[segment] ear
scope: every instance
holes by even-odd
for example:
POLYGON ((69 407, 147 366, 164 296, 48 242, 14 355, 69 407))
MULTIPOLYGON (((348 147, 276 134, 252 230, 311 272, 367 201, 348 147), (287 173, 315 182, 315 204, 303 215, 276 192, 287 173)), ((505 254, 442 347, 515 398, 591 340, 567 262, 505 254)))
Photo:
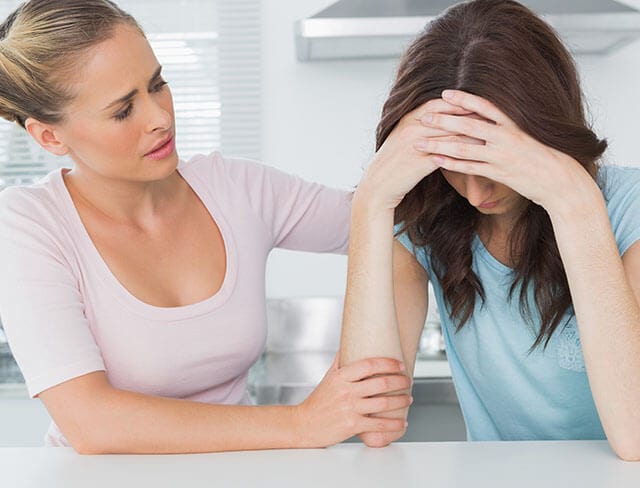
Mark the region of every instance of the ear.
POLYGON ((52 125, 43 123, 31 118, 27 118, 25 122, 25 128, 26 130, 36 142, 46 150, 56 155, 61 156, 66 155, 69 151, 68 146, 58 138, 58 130, 52 125))

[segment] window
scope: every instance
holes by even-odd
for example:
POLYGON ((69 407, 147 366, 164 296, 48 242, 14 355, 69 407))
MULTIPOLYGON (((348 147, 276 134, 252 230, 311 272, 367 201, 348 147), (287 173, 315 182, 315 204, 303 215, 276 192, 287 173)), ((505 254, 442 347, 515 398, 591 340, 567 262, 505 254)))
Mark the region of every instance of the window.
MULTIPOLYGON (((261 153, 260 115, 261 105, 260 83, 261 79, 261 0, 116 0, 119 6, 133 15, 142 26, 163 68, 163 75, 170 85, 174 98, 177 134, 176 141, 180 157, 185 160, 198 153, 207 153, 220 148, 225 154, 260 159, 261 153)), ((30 182, 58 167, 72 164, 67 158, 59 158, 43 150, 17 125, 0 120, 0 186, 30 182)), ((5 0, 0 7, 0 17, 4 18, 22 2, 17 0, 5 0)))

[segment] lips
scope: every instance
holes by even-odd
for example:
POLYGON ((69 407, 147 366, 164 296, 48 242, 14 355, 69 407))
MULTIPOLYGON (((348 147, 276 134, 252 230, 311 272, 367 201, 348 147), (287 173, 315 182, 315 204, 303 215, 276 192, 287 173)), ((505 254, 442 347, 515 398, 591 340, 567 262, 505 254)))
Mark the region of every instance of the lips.
POLYGON ((150 151, 145 154, 145 156, 147 156, 157 151, 168 143, 172 138, 172 136, 169 136, 164 139, 155 145, 150 151))
POLYGON ((488 209, 496 207, 500 202, 500 200, 494 200, 496 201, 485 202, 479 205, 478 208, 488 209))
POLYGON ((175 141, 173 136, 171 136, 167 139, 165 139, 154 146, 154 149, 147 153, 144 157, 157 161, 162 160, 174 154, 175 150, 175 141))

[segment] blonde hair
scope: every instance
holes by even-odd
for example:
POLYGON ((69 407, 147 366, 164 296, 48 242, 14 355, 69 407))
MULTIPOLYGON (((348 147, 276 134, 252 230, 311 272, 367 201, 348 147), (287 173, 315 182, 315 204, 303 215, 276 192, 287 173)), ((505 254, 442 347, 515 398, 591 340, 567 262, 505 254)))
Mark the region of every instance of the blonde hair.
POLYGON ((19 6, 0 26, 0 116, 24 127, 26 119, 30 117, 45 123, 56 123, 62 121, 65 106, 73 100, 69 82, 77 72, 86 49, 110 38, 116 26, 123 23, 133 26, 144 35, 142 29, 133 17, 108 0, 30 0, 19 6))

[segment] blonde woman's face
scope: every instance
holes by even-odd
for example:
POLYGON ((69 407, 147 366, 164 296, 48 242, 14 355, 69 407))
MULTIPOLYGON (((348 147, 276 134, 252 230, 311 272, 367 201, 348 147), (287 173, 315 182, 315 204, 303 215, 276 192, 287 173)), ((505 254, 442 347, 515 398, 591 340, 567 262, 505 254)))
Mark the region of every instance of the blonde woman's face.
POLYGON ((57 136, 68 147, 68 153, 76 163, 76 171, 96 173, 103 177, 131 181, 151 181, 164 178, 175 170, 179 159, 174 146, 175 124, 172 96, 160 73, 161 68, 149 44, 142 34, 132 27, 124 24, 116 27, 113 37, 92 48, 79 74, 79 80, 72 85, 76 96, 65 112, 65 121, 59 125, 57 136))

